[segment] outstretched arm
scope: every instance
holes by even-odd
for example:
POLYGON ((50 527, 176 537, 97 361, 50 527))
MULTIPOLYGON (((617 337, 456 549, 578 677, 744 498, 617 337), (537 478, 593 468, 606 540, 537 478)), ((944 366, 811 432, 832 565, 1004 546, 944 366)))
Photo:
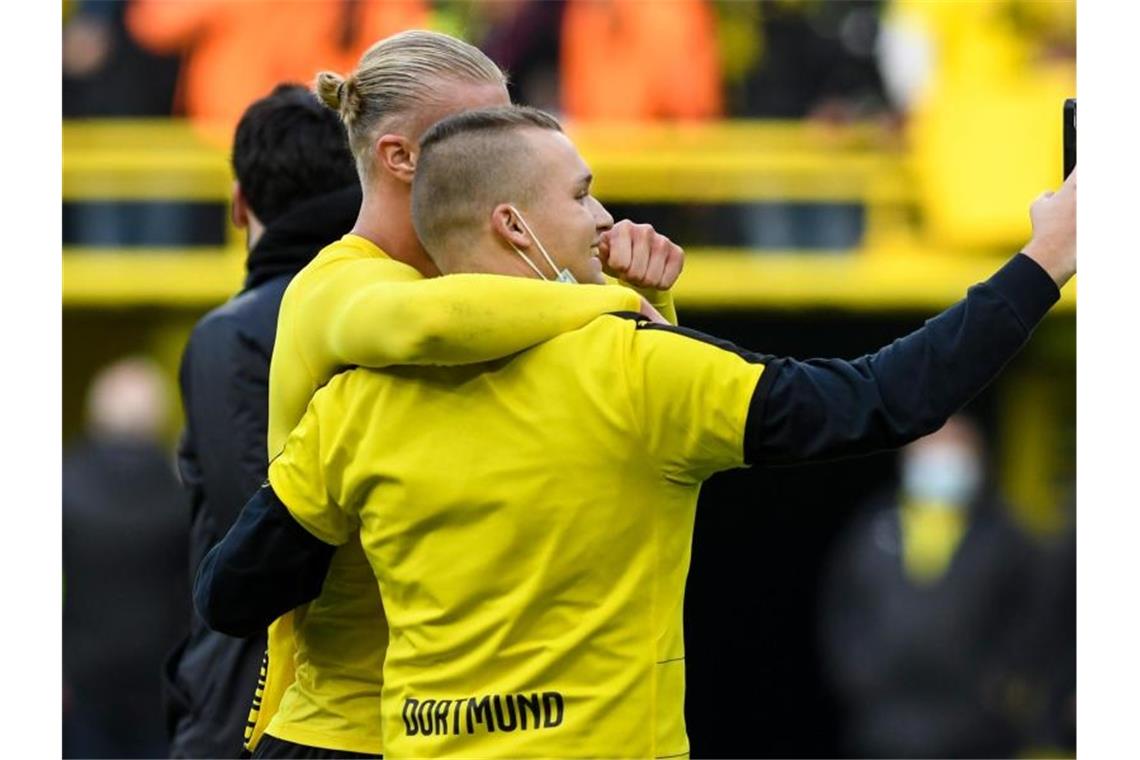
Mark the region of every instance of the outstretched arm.
POLYGON ((1029 208, 1034 234, 1026 248, 984 283, 970 288, 966 298, 927 322, 926 326, 870 355, 854 361, 775 359, 764 360, 765 369, 752 400, 744 445, 747 460, 774 463, 834 458, 897 447, 933 432, 988 384, 1027 341, 1038 323, 1060 297, 1060 289, 1076 272, 1076 170, 1056 194, 1044 194, 1029 208))
POLYGON ((757 357, 766 367, 753 395, 744 442, 746 462, 755 463, 792 463, 841 457, 898 447, 940 428, 948 418, 981 391, 1029 339, 1032 330, 1060 295, 1055 285, 1042 268, 1021 253, 986 282, 971 288, 966 298, 928 322, 922 328, 870 355, 851 361, 835 359, 798 360, 757 357))
POLYGON ((1033 205, 1034 240, 990 279, 971 288, 964 299, 926 323, 924 327, 870 355, 851 361, 836 359, 795 360, 750 352, 729 343, 683 328, 638 322, 630 362, 635 404, 640 410, 650 452, 656 454, 668 476, 695 483, 715 472, 744 464, 767 463, 787 464, 865 454, 903 445, 935 430, 990 382, 1028 340, 1036 325, 1059 298, 1059 288, 1075 273, 1075 171, 1061 192, 1040 197, 1033 205))
POLYGON ((924 327, 871 355, 850 362, 830 359, 801 362, 791 359, 763 359, 766 368, 754 394, 745 437, 745 458, 750 462, 788 463, 846 456, 900 446, 936 430, 989 383, 1028 340, 1032 331, 1059 297, 1059 290, 1076 272, 1076 174, 1075 170, 1058 193, 1044 193, 1029 209, 1035 234, 1025 249, 987 281, 970 289, 965 299, 926 323, 924 327))

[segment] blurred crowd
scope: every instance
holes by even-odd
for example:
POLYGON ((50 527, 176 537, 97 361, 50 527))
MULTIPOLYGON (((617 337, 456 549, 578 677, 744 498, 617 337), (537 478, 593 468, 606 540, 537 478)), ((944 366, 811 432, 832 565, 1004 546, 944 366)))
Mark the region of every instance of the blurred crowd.
MULTIPOLYGON (((1059 102, 1075 93, 1075 3, 1008 0, 932 3, 915 0, 659 0, 315 0, 306 3, 263 0, 67 0, 63 28, 63 118, 184 116, 205 140, 225 148, 243 106, 285 81, 309 84, 321 69, 345 73, 374 41, 407 27, 433 28, 472 41, 509 73, 513 101, 543 108, 574 122, 713 122, 724 119, 796 120, 828 127, 875 124, 882 148, 907 151, 912 157, 913 197, 927 240, 954 249, 1005 248, 1026 233, 1023 201, 1054 185, 1059 173, 1059 102)), ((659 210, 682 244, 742 246, 759 250, 852 250, 859 247, 868 216, 858 204, 773 201, 699 210, 694 206, 659 210), (721 229, 723 240, 688 233, 700 227, 721 229)), ((89 202, 68 204, 64 240, 71 245, 204 245, 216 231, 191 209, 89 202)), ((637 209, 646 222, 655 222, 654 208, 637 209)))
POLYGON ((578 119, 705 119, 726 117, 839 118, 891 112, 876 55, 876 42, 885 5, 882 1, 745 3, 687 0, 647 3, 636 0, 500 0, 480 3, 419 0, 360 0, 317 2, 138 0, 114 2, 78 0, 67 5, 63 39, 64 117, 185 115, 230 131, 244 106, 282 81, 310 82, 321 68, 347 72, 372 42, 404 28, 428 27, 459 34, 478 46, 510 74, 513 99, 578 119))
POLYGON ((971 78, 980 71, 1011 73, 1057 60, 1072 61, 1075 55, 1074 3, 1009 0, 964 5, 915 2, 911 0, 766 0, 760 3, 731 0, 492 0, 328 0, 321 2, 198 0, 69 0, 65 5, 63 36, 64 117, 183 115, 219 127, 227 138, 244 106, 282 81, 310 82, 321 68, 347 72, 372 42, 407 27, 434 28, 467 38, 509 73, 514 101, 547 109, 573 119, 705 119, 745 117, 845 121, 860 118, 896 118, 908 112, 937 76, 936 56, 961 57, 964 63, 942 68, 971 78))

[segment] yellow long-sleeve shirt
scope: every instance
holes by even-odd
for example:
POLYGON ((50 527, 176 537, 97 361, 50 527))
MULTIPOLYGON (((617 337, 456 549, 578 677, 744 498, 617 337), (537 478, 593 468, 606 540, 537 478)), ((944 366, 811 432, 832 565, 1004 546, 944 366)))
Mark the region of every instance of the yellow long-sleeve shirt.
MULTIPOLYGON (((415 269, 391 258, 367 239, 351 234, 325 248, 291 283, 282 300, 270 372, 268 442, 270 461, 280 452, 290 431, 302 418, 313 394, 340 370, 350 366, 459 365, 504 357, 584 325, 605 312, 638 310, 640 296, 627 288, 608 286, 569 286, 535 280, 479 274, 454 275, 425 281, 415 269)), ((381 753, 380 677, 387 641, 387 629, 375 581, 356 537, 337 551, 319 599, 277 620, 270 628, 267 662, 247 727, 247 747, 254 748, 264 732, 287 741, 345 751, 381 753)), ((676 318, 670 295, 649 299, 672 322, 676 318)))

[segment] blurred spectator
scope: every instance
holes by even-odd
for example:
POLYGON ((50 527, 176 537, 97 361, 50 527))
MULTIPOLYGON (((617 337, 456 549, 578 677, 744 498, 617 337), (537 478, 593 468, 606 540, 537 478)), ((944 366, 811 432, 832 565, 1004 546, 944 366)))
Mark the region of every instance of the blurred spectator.
POLYGON ((846 2, 790 2, 786 0, 768 0, 757 3, 720 3, 717 7, 725 56, 747 61, 753 65, 732 68, 732 79, 727 82, 728 106, 732 116, 784 119, 818 119, 837 123, 880 116, 890 111, 875 53, 883 2, 879 0, 850 0, 846 2))
POLYGON ((874 501, 858 517, 833 558, 824 594, 822 641, 826 668, 846 713, 845 752, 857 757, 1008 757, 1020 748, 1030 716, 1027 670, 1037 568, 1035 550, 984 486, 983 445, 979 430, 965 418, 956 415, 943 429, 903 449, 901 491, 874 501))
POLYGON ((701 119, 722 115, 721 67, 718 55, 715 20, 710 4, 705 0, 672 0, 650 3, 639 0, 567 0, 562 23, 561 90, 564 115, 572 119, 589 120, 701 119))
MULTIPOLYGON (((108 0, 84 0, 68 4, 62 39, 62 114, 64 118, 147 117, 170 115, 179 65, 178 56, 167 57, 151 54, 138 46, 127 32, 124 18, 127 4, 108 0)), ((190 222, 183 210, 170 204, 152 203, 96 203, 88 202, 64 203, 64 240, 69 244, 96 246, 102 245, 147 244, 165 240, 181 241, 191 234, 190 222)))
POLYGON ((1075 758, 1077 733, 1076 718, 1077 689, 1076 656, 1076 531, 1074 523, 1059 539, 1047 546, 1039 597, 1040 603, 1034 626, 1035 641, 1031 653, 1034 664, 1034 684, 1038 697, 1035 701, 1035 715, 1028 744, 1035 756, 1061 755, 1075 758))
POLYGON ((275 0, 132 0, 127 11, 127 24, 137 41, 148 49, 162 54, 184 53, 185 60, 179 84, 180 107, 220 144, 226 143, 246 106, 282 81, 311 82, 320 69, 343 71, 354 68, 360 56, 376 41, 404 29, 422 27, 428 20, 425 0, 313 0, 305 2, 279 2, 275 0))
MULTIPOLYGON (((757 3, 720 2, 716 5, 722 54, 726 64, 726 98, 731 116, 773 119, 808 119, 824 125, 846 124, 858 120, 879 120, 893 135, 897 124, 887 98, 875 54, 883 2, 876 0, 855 0, 848 2, 803 2, 792 0, 768 0, 757 3)), ((792 249, 846 250, 861 240, 864 223, 862 208, 853 204, 800 204, 771 202, 743 207, 740 218, 746 245, 761 249, 784 251, 792 249)))
POLYGON ((63 581, 64 757, 163 757, 166 751, 161 702, 160 666, 186 623, 189 607, 185 539, 187 523, 181 494, 169 456, 159 440, 166 418, 168 391, 161 371, 147 360, 136 358, 115 363, 98 373, 89 390, 87 435, 67 450, 63 462, 63 581))
POLYGON ((561 90, 559 78, 562 20, 565 8, 565 0, 505 0, 498 2, 471 4, 472 9, 480 13, 488 27, 476 45, 509 75, 508 88, 512 101, 556 113, 561 112, 561 90))
POLYGON ((124 20, 126 4, 107 0, 85 0, 69 4, 62 38, 62 114, 64 118, 166 116, 170 114, 179 64, 178 58, 151 54, 139 47, 128 34, 124 20))
MULTIPOLYGON (((247 231, 247 276, 241 293, 203 317, 192 332, 182 359, 180 382, 187 424, 179 448, 179 470, 188 495, 191 516, 189 572, 193 577, 202 558, 229 530, 244 505, 267 477, 268 376, 281 298, 292 277, 322 248, 351 230, 362 202, 357 172, 340 118, 301 85, 283 85, 248 107, 235 132, 232 160, 236 182, 233 204, 234 223, 247 231)), ((185 641, 167 661, 173 757, 238 758, 266 644, 265 634, 242 640, 210 631, 194 612, 185 641)))

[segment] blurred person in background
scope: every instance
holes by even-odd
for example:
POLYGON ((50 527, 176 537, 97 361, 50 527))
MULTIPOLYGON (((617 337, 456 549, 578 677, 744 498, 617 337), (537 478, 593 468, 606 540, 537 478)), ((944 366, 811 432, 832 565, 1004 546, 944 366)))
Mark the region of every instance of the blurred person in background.
POLYGON ((710 119, 723 115, 722 81, 714 15, 708 0, 675 0, 649 3, 638 0, 567 0, 562 19, 561 76, 562 113, 571 120, 597 120, 710 119))
POLYGON ((984 462, 985 448, 980 429, 968 418, 958 414, 940 430, 911 444, 901 454, 901 488, 866 505, 836 549, 823 595, 823 650, 828 673, 847 715, 846 751, 856 757, 1009 757, 1024 745, 1030 716, 1031 653, 1040 575, 1039 555, 988 486, 984 462))
POLYGON ((65 451, 62 470, 64 607, 63 611, 64 757, 163 757, 168 750, 162 724, 160 665, 185 628, 190 606, 185 537, 187 521, 171 459, 161 439, 168 416, 168 388, 159 368, 145 358, 127 358, 102 369, 88 390, 86 434, 65 451))
POLYGON ((278 2, 274 0, 130 0, 126 18, 129 29, 141 46, 157 54, 184 54, 175 107, 203 128, 203 133, 222 143, 227 140, 246 106, 282 81, 309 81, 316 70, 329 67, 343 70, 350 68, 374 41, 404 29, 422 27, 428 22, 426 0, 311 0, 304 2, 278 2))
POLYGON ((891 114, 875 52, 884 0, 849 0, 845 2, 815 2, 800 0, 768 0, 746 3, 716 2, 725 72, 726 106, 733 117, 776 119, 807 119, 838 124, 891 114))
POLYGON ((171 111, 173 93, 179 66, 179 57, 153 54, 139 47, 125 27, 126 3, 95 0, 76 0, 65 3, 61 53, 62 71, 62 118, 168 116, 171 111))
POLYGON ((505 0, 491 3, 460 2, 475 18, 472 25, 479 28, 477 46, 509 76, 507 86, 511 101, 555 112, 561 112, 560 62, 562 43, 562 21, 566 0, 505 0))
MULTIPOLYGON (((65 3, 61 53, 62 75, 62 115, 64 119, 166 116, 170 114, 179 65, 178 57, 151 54, 135 43, 125 26, 126 3, 99 0, 84 0, 65 3)), ((90 201, 64 204, 63 235, 66 243, 86 246, 153 245, 160 241, 176 240, 187 232, 185 214, 167 204, 96 203, 90 201)))
MULTIPOLYGON (((736 117, 784 120, 806 120, 825 127, 863 121, 878 121, 887 137, 897 132, 898 122, 887 97, 876 54, 883 1, 861 0, 842 2, 818 2, 799 0, 766 0, 762 2, 722 2, 716 4, 722 56, 725 62, 726 100, 729 113, 736 117)), ((740 217, 746 245, 783 252, 790 249, 845 250, 854 247, 863 235, 863 209, 852 204, 768 202, 742 206, 740 217)))
MULTIPOLYGON (((351 229, 361 202, 359 181, 341 122, 306 87, 282 84, 246 109, 233 137, 232 162, 235 180, 232 205, 233 222, 247 233, 247 277, 240 293, 202 318, 191 333, 182 359, 180 381, 186 424, 179 450, 179 471, 190 502, 189 576, 193 575, 206 552, 229 530, 242 506, 265 480, 267 467, 268 376, 281 298, 290 281, 322 248, 351 229)), ((266 644, 264 634, 241 640, 210 631, 194 613, 187 638, 166 664, 168 715, 174 757, 238 758, 266 644)))

